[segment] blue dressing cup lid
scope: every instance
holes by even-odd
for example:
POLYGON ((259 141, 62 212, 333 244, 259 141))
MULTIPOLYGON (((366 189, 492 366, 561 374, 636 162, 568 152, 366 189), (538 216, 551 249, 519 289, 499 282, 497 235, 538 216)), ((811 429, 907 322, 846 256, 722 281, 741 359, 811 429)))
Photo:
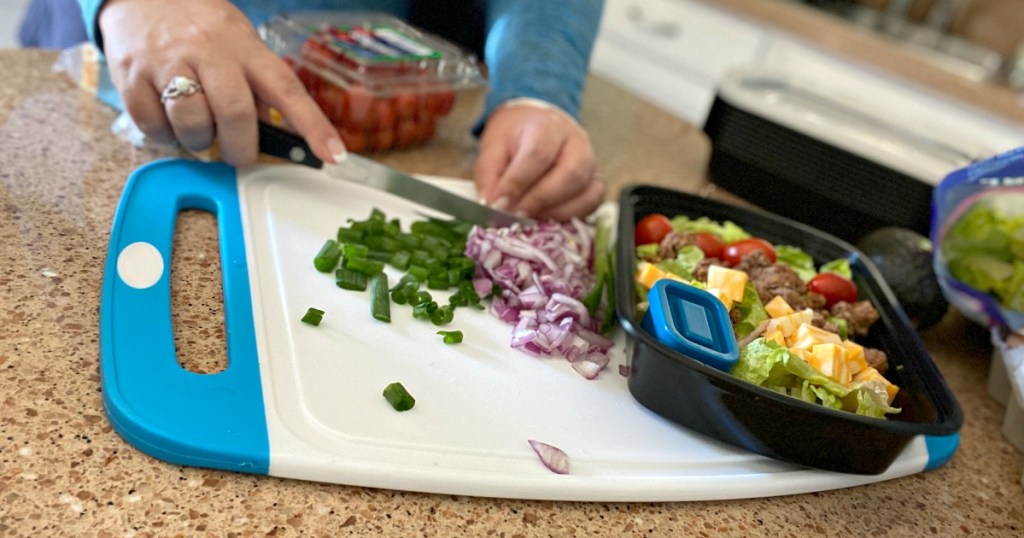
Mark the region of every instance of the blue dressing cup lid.
POLYGON ((642 323, 643 328, 668 347, 688 357, 728 373, 738 360, 739 352, 728 311, 719 299, 705 290, 672 279, 661 279, 655 283, 648 294, 649 309, 642 323))

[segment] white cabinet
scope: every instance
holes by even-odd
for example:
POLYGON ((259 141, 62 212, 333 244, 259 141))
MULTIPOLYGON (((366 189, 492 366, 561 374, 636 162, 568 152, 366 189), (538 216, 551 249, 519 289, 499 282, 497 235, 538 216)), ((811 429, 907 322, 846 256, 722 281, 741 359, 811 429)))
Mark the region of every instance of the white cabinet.
POLYGON ((764 28, 701 3, 690 0, 606 0, 604 16, 590 66, 594 72, 614 81, 671 112, 691 122, 702 123, 713 100, 716 82, 728 70, 756 63, 768 33, 764 28))
POLYGON ((727 71, 746 68, 768 69, 806 81, 841 99, 847 97, 891 122, 923 129, 948 139, 961 147, 983 147, 982 153, 1024 145, 1024 129, 1015 124, 890 73, 883 72, 862 62, 832 54, 799 37, 698 0, 606 0, 604 16, 591 62, 591 71, 615 82, 675 115, 697 126, 703 125, 715 96, 719 80, 727 71))

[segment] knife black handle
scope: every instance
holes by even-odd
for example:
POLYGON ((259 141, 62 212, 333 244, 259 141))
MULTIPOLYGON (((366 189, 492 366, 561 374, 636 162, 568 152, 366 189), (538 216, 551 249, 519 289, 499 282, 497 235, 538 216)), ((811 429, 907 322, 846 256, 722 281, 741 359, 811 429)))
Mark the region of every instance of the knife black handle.
POLYGON ((321 168, 324 164, 313 152, 307 143, 301 136, 264 122, 259 122, 259 148, 260 152, 314 168, 321 168))

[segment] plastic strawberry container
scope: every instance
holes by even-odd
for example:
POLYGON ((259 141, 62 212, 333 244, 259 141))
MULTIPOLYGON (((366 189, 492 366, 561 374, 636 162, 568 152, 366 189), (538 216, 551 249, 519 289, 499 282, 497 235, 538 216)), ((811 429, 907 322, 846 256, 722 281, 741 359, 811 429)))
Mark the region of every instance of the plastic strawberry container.
POLYGON ((449 114, 459 91, 484 86, 486 82, 475 55, 442 38, 422 31, 390 15, 374 12, 299 12, 275 16, 259 29, 267 45, 291 65, 308 91, 337 129, 348 149, 354 152, 380 151, 424 143, 433 138, 438 120, 449 114))

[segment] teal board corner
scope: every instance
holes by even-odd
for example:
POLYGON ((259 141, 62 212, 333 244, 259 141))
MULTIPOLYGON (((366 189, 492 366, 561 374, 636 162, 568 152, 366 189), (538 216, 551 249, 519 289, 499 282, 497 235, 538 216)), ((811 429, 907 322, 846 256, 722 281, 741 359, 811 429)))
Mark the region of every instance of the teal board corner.
POLYGON ((171 159, 152 162, 135 171, 126 184, 114 220, 104 273, 100 314, 100 373, 105 410, 115 430, 130 443, 147 454, 172 463, 260 474, 269 473, 269 444, 252 310, 252 302, 235 168, 223 164, 171 159), (174 344, 170 298, 170 276, 173 235, 179 212, 190 209, 208 211, 216 216, 221 253, 228 366, 221 373, 201 374, 185 370, 179 363, 174 344))

